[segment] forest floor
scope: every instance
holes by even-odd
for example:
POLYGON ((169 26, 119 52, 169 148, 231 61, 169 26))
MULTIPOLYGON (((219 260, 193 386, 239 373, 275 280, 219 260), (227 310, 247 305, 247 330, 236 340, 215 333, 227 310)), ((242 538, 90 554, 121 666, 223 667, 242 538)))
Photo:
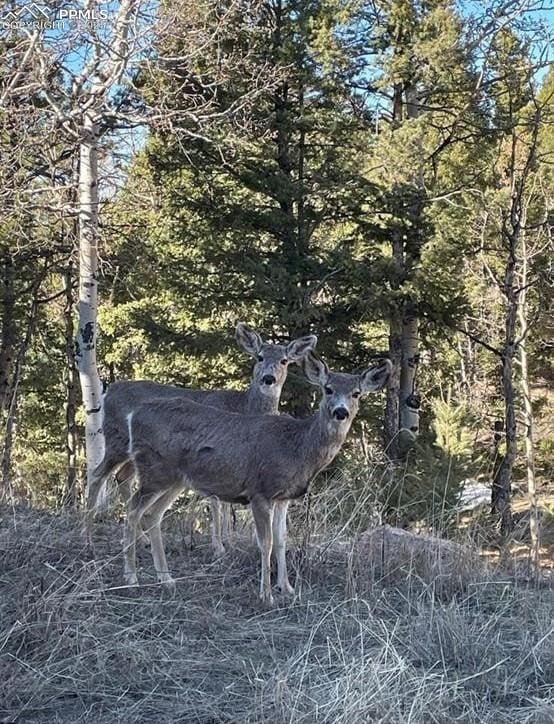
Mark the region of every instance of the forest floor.
POLYGON ((421 571, 415 561, 400 560, 385 570, 375 559, 353 558, 350 545, 313 545, 291 552, 290 560, 299 595, 290 601, 277 597, 275 609, 265 609, 257 600, 259 554, 249 539, 240 539, 224 559, 214 562, 205 541, 191 550, 176 517, 168 521, 166 539, 170 566, 179 583, 173 596, 155 584, 149 549, 139 553, 141 588, 122 587, 121 526, 113 520, 95 524, 95 558, 81 543, 78 515, 5 507, 0 509, 0 722, 79 723, 317 724, 494 723, 554 724, 554 588, 548 574, 518 576, 470 558, 453 573, 421 571))
MULTIPOLYGON (((530 506, 528 497, 524 494, 520 494, 513 497, 512 504, 514 527, 509 546, 509 559, 506 566, 514 573, 523 572, 529 565, 532 554, 529 525, 530 517, 530 506)), ((544 486, 538 497, 537 504, 540 522, 540 536, 541 544, 538 550, 539 565, 545 574, 554 574, 554 493, 551 486, 544 486)), ((498 562, 500 555, 499 547, 493 544, 488 546, 483 540, 480 550, 482 556, 493 562, 498 562)), ((466 521, 470 528, 479 525, 479 515, 475 516, 467 515, 466 521)))

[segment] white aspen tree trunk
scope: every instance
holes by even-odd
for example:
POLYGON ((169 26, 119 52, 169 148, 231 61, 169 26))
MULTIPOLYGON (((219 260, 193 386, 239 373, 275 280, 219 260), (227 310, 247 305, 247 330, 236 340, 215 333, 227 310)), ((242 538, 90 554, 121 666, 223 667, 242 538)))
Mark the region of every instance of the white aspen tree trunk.
MULTIPOLYGON (((401 430, 408 431, 412 440, 416 438, 419 432, 419 399, 415 390, 417 368, 419 360, 419 321, 414 310, 406 309, 403 315, 402 324, 402 338, 401 342, 402 356, 400 375, 399 425, 401 430)), ((406 116, 407 120, 417 119, 420 113, 415 86, 410 86, 405 90, 406 100, 406 116)), ((406 266, 416 263, 419 257, 419 240, 408 240, 405 245, 406 249, 406 266)), ((414 182, 415 186, 423 193, 423 146, 421 137, 417 140, 420 151, 419 167, 415 175, 414 182)), ((414 220, 420 215, 422 211, 419 203, 413 211, 414 220)))
MULTIPOLYGON (((90 111, 86 111, 83 122, 82 139, 80 143, 78 187, 79 290, 78 309, 78 328, 75 346, 75 361, 79 373, 85 417, 86 462, 87 472, 87 490, 92 472, 102 460, 104 453, 103 418, 102 407, 102 387, 97 369, 96 352, 97 335, 98 271, 98 170, 97 129, 90 111)), ((99 497, 98 510, 107 508, 107 490, 105 485, 99 497)))
POLYGON ((519 345, 520 381, 523 403, 524 443, 528 494, 530 509, 531 560, 536 566, 539 562, 540 532, 540 523, 537 499, 535 471, 533 429, 533 414, 528 371, 527 336, 528 329, 527 316, 527 251, 525 235, 525 229, 521 235, 521 246, 522 258, 521 277, 518 310, 518 318, 521 340, 519 345))
MULTIPOLYGON (((119 82, 129 62, 128 38, 132 12, 138 13, 140 0, 121 0, 110 44, 106 48, 94 42, 92 57, 76 80, 75 87, 82 89, 90 80, 88 92, 77 95, 73 100, 82 111, 82 123, 79 132, 78 216, 79 268, 78 325, 75 343, 75 363, 79 373, 85 417, 86 466, 87 472, 87 498, 92 473, 103 459, 105 449, 103 429, 103 412, 102 387, 97 368, 96 350, 97 340, 98 270, 98 154, 99 132, 97 121, 110 92, 119 82)), ((107 488, 105 484, 97 499, 97 510, 102 511, 108 508, 107 488)), ((89 10, 94 10, 98 3, 90 2, 89 10)))
POLYGON ((408 431, 414 439, 419 431, 419 400, 415 390, 416 375, 419 358, 419 321, 415 315, 403 318, 402 331, 402 354, 400 382, 400 426, 403 431, 408 431))
MULTIPOLYGON (((399 432, 400 422, 400 404, 402 344, 402 313, 395 305, 390 311, 389 324, 389 358, 392 364, 392 370, 386 390, 386 401, 384 419, 384 445, 387 456, 395 464, 400 458, 399 432)), ((392 254, 392 259, 395 269, 395 276, 400 280, 404 273, 404 242, 403 237, 399 229, 394 229, 391 236, 392 254)), ((397 83, 394 87, 393 97, 392 120, 393 131, 401 125, 403 113, 403 96, 404 88, 402 83, 397 83)), ((397 292, 400 286, 399 282, 394 282, 393 287, 397 292)))
POLYGON ((72 284, 73 280, 73 266, 71 261, 64 273, 63 280, 66 300, 63 314, 64 318, 65 339, 66 377, 65 386, 66 390, 65 409, 66 433, 66 480, 63 501, 64 506, 75 506, 77 499, 77 449, 78 437, 75 417, 76 407, 76 392, 75 385, 76 379, 74 325, 74 305, 72 284))
POLYGON ((399 440, 400 380, 401 358, 402 354, 401 345, 401 327, 400 314, 395 310, 390 314, 389 325, 389 358, 392 364, 392 370, 386 390, 386 401, 384 419, 384 442, 385 452, 390 460, 397 461, 399 457, 399 440))

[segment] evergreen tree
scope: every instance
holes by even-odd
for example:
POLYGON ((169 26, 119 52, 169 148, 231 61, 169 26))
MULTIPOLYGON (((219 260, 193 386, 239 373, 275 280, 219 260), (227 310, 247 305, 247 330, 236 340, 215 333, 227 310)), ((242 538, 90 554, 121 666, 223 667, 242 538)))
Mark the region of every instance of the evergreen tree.
MULTIPOLYGON (((332 358, 353 358, 360 366, 373 350, 352 326, 352 306, 359 307, 356 300, 355 257, 362 203, 372 193, 371 186, 360 173, 359 156, 362 152, 359 119, 344 84, 345 64, 344 53, 321 53, 323 41, 338 24, 332 4, 309 2, 266 2, 266 22, 271 31, 270 45, 258 47, 258 37, 249 38, 277 81, 254 101, 248 127, 227 123, 209 140, 190 141, 184 149, 176 136, 158 135, 150 139, 146 151, 147 164, 141 163, 136 172, 144 175, 136 181, 158 189, 159 212, 154 225, 178 258, 168 272, 173 294, 181 298, 196 331, 202 331, 202 317, 227 330, 231 321, 244 317, 277 339, 293 337, 310 330, 318 332, 323 342, 322 351, 332 358), (332 331, 333 344, 325 343, 332 331)), ((233 78, 222 94, 222 106, 243 93, 241 78, 233 78)), ((306 395, 292 385, 295 410, 306 410, 306 395)))

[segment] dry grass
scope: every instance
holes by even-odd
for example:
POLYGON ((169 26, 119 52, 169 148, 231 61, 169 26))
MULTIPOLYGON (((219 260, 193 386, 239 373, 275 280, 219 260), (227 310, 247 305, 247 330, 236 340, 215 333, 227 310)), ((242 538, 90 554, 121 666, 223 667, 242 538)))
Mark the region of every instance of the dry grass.
POLYGON ((120 528, 114 521, 96 525, 96 562, 81 545, 78 517, 27 509, 0 509, 0 722, 188 723, 209 724, 320 724, 467 722, 499 724, 515 722, 554 723, 553 590, 545 581, 533 586, 469 565, 467 575, 419 570, 418 557, 397 562, 389 561, 385 569, 378 557, 346 543, 329 545, 322 541, 290 554, 300 596, 292 602, 280 601, 275 610, 264 610, 256 601, 258 554, 246 537, 221 563, 212 563, 207 547, 189 549, 175 515, 166 527, 170 565, 180 581, 173 599, 154 584, 150 551, 141 552, 141 579, 147 585, 135 590, 121 587, 120 528))

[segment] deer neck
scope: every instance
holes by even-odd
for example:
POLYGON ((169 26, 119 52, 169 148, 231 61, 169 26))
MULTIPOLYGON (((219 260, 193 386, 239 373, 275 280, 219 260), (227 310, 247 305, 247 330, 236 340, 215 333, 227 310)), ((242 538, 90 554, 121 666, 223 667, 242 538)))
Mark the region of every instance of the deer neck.
POLYGON ((245 412, 248 414, 277 414, 278 410, 280 395, 271 395, 262 393, 258 384, 254 385, 250 386, 246 393, 246 408, 245 412))
POLYGON ((307 439, 311 460, 315 473, 319 472, 329 465, 339 452, 345 440, 350 428, 350 422, 339 424, 334 420, 329 418, 324 409, 322 407, 312 418, 307 439))

